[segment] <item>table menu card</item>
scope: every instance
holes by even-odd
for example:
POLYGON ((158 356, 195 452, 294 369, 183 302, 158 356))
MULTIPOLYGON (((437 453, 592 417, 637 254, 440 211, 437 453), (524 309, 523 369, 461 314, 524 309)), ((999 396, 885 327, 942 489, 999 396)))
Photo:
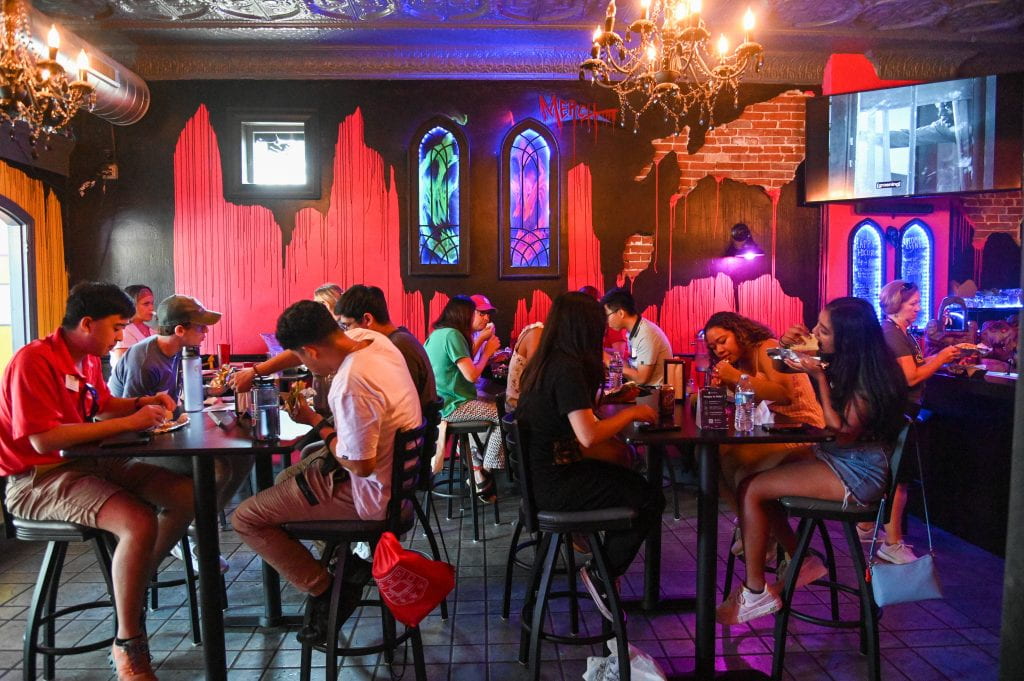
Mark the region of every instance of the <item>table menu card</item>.
POLYGON ((700 389, 698 393, 697 404, 697 426, 702 429, 717 430, 725 430, 729 427, 726 412, 726 392, 724 388, 711 386, 700 389))

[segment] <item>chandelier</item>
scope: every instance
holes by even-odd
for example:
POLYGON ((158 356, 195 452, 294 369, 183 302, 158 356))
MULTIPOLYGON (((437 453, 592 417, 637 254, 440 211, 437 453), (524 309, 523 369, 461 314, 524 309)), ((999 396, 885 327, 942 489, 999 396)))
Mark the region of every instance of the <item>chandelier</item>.
POLYGON ((710 54, 707 45, 711 35, 703 19, 701 0, 640 0, 641 16, 626 26, 625 39, 615 32, 616 1, 609 0, 603 27, 599 26, 593 34, 590 58, 580 64, 580 80, 589 72, 592 82, 615 92, 619 100, 620 124, 625 126, 630 117, 634 132, 638 131, 640 118, 649 111, 657 113, 679 133, 684 119, 695 116, 698 125, 713 127, 715 104, 723 93, 732 92, 734 108, 738 108, 738 88, 741 77, 751 66, 758 72, 763 64, 764 51, 761 45, 753 41, 754 15, 749 8, 743 19, 743 42, 730 52, 727 38, 723 33, 717 42, 715 55, 710 54))
POLYGON ((47 54, 36 55, 29 26, 28 11, 25 0, 2 0, 2 28, 0 34, 0 124, 7 125, 13 138, 15 124, 22 122, 28 126, 30 143, 34 145, 41 135, 68 134, 67 127, 80 109, 90 110, 95 100, 94 86, 88 82, 89 59, 84 50, 79 53, 77 64, 77 77, 72 81, 57 59, 60 46, 60 36, 55 26, 51 26, 47 39, 47 54))

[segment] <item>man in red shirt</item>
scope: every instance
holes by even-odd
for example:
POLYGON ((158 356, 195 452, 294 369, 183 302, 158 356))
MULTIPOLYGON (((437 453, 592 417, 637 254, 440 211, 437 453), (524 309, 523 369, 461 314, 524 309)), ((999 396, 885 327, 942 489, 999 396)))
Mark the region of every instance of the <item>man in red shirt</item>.
POLYGON ((121 681, 148 681, 156 678, 152 671, 142 618, 145 590, 159 562, 184 533, 193 515, 191 479, 126 457, 64 460, 58 455, 61 449, 127 432, 144 430, 160 424, 174 404, 166 394, 131 399, 112 397, 102 376, 100 358, 113 348, 135 311, 131 298, 113 284, 84 282, 71 289, 62 326, 53 333, 20 349, 11 360, 0 383, 0 475, 7 476, 6 503, 13 516, 27 519, 68 521, 108 531, 118 539, 111 561, 118 630, 111 654, 121 681))

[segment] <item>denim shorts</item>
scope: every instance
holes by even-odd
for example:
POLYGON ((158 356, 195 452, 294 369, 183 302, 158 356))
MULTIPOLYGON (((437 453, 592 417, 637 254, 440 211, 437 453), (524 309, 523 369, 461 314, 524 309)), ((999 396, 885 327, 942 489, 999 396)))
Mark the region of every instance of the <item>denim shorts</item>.
POLYGON ((851 499, 859 506, 867 506, 881 499, 888 490, 890 474, 888 452, 882 445, 873 443, 857 443, 850 445, 838 445, 834 443, 823 443, 814 447, 816 457, 823 462, 834 472, 841 482, 845 490, 844 509, 851 499))

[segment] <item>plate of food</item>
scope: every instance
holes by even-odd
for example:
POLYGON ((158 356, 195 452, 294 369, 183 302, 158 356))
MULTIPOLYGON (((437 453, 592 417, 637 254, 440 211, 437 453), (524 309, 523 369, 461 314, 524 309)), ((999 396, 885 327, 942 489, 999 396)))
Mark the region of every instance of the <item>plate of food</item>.
POLYGON ((164 423, 154 428, 152 433, 159 434, 170 432, 178 429, 186 425, 190 422, 190 418, 188 414, 183 412, 177 419, 173 418, 173 413, 169 412, 164 423))
POLYGON ((965 364, 957 362, 958 363, 948 363, 942 366, 945 372, 953 376, 979 379, 985 376, 987 369, 984 365, 976 364, 965 364))
POLYGON ((814 352, 809 352, 802 350, 797 346, 787 348, 779 347, 766 349, 766 353, 772 360, 773 368, 777 371, 781 373, 793 374, 802 372, 789 366, 785 360, 788 360, 796 362, 800 360, 801 355, 816 361, 823 366, 827 366, 817 355, 817 348, 815 342, 814 352))

